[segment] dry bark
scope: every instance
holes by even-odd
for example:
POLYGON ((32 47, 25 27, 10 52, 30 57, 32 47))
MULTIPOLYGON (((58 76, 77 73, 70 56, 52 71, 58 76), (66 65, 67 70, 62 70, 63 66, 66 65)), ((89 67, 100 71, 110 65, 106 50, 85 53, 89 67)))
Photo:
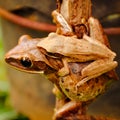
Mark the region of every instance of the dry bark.
MULTIPOLYGON (((66 20, 72 27, 74 32, 78 37, 78 38, 82 38, 83 34, 85 33, 89 35, 90 33, 88 22, 88 19, 91 15, 91 1, 89 0, 69 0, 65 2, 64 0, 57 0, 58 10, 63 16, 66 20), (83 25, 82 21, 82 18, 84 18, 85 22, 83 25), (67 8, 64 7, 68 6, 67 7, 67 8), (68 3, 69 1, 69 5, 68 3)), ((68 109, 64 111, 64 109, 62 112, 61 108, 69 103, 71 100, 67 98, 63 97, 64 98, 58 99, 56 101, 56 111, 54 117, 55 120, 115 120, 113 119, 103 117, 99 117, 91 116, 86 114, 86 109, 89 104, 87 104, 92 102, 92 100, 87 102, 76 102, 73 106, 68 109)), ((80 88, 84 91, 87 87, 89 87, 91 91, 91 93, 94 88, 99 87, 105 84, 110 80, 108 79, 117 79, 117 77, 115 71, 111 71, 97 78, 93 79, 90 80, 90 82, 85 84, 84 87, 80 88)), ((85 66, 89 64, 90 63, 68 63, 70 71, 70 76, 74 77, 74 78, 79 80, 79 79, 81 75, 81 71, 85 66)), ((102 42, 107 46, 109 47, 109 43, 105 34, 102 42)), ((102 27, 101 26, 101 30, 103 33, 104 34, 102 27)))

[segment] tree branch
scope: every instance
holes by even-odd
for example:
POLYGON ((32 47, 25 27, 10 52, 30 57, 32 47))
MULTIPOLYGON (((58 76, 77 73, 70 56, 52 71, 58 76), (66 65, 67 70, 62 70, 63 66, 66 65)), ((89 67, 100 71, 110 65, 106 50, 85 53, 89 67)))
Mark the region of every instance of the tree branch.
POLYGON ((36 30, 43 31, 52 32, 56 30, 56 26, 46 23, 43 23, 30 20, 29 19, 18 16, 7 11, 2 8, 0 8, 0 16, 1 16, 6 19, 14 23, 22 26, 25 27, 36 30))
MULTIPOLYGON (((2 8, 0 8, 0 16, 14 23, 24 27, 29 28, 34 30, 43 31, 51 32, 56 31, 56 26, 51 24, 39 22, 33 21, 28 19, 14 14, 2 8)), ((115 27, 111 28, 104 28, 105 33, 109 35, 119 35, 120 33, 120 27, 114 28, 115 27)))

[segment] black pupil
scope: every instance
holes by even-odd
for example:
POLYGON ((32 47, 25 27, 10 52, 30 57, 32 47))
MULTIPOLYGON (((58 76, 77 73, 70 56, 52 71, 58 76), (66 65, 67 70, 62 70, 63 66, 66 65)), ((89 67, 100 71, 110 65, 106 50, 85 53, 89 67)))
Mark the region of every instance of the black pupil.
POLYGON ((59 0, 60 2, 61 5, 63 1, 63 0, 59 0))
POLYGON ((29 58, 23 58, 25 59, 21 59, 21 64, 25 67, 31 67, 32 63, 31 60, 27 59, 29 58))

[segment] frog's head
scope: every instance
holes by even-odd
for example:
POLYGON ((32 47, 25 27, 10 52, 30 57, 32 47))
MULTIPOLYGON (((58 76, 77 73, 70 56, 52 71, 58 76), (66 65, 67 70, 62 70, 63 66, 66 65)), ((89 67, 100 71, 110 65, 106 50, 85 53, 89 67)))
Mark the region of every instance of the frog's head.
POLYGON ((37 47, 37 43, 42 39, 33 39, 29 36, 27 35, 23 35, 19 40, 18 45, 16 46, 8 52, 5 56, 5 60, 7 63, 11 65, 17 69, 28 72, 33 73, 38 73, 45 70, 49 65, 49 63, 44 54, 40 52, 40 51, 37 47))

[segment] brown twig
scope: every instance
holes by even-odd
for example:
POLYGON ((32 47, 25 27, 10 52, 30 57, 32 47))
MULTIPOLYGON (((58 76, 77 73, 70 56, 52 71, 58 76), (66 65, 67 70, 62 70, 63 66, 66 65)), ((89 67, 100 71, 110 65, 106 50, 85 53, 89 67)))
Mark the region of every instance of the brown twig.
POLYGON ((0 8, 0 16, 1 16, 6 19, 12 22, 22 26, 25 27, 30 28, 36 30, 44 31, 51 32, 56 30, 56 26, 46 23, 43 23, 30 20, 16 15, 11 13, 7 11, 2 8, 0 8))
MULTIPOLYGON (((25 27, 36 30, 43 31, 51 32, 56 31, 56 26, 51 24, 38 22, 30 20, 26 18, 24 18, 20 16, 14 14, 10 12, 9 12, 6 10, 2 8, 0 8, 0 16, 14 23, 22 26, 25 27)), ((109 35, 115 35, 120 34, 120 27, 116 27, 118 28, 104 28, 105 33, 109 35)))
POLYGON ((120 33, 120 27, 115 27, 117 28, 104 28, 105 33, 108 35, 119 35, 120 33))

